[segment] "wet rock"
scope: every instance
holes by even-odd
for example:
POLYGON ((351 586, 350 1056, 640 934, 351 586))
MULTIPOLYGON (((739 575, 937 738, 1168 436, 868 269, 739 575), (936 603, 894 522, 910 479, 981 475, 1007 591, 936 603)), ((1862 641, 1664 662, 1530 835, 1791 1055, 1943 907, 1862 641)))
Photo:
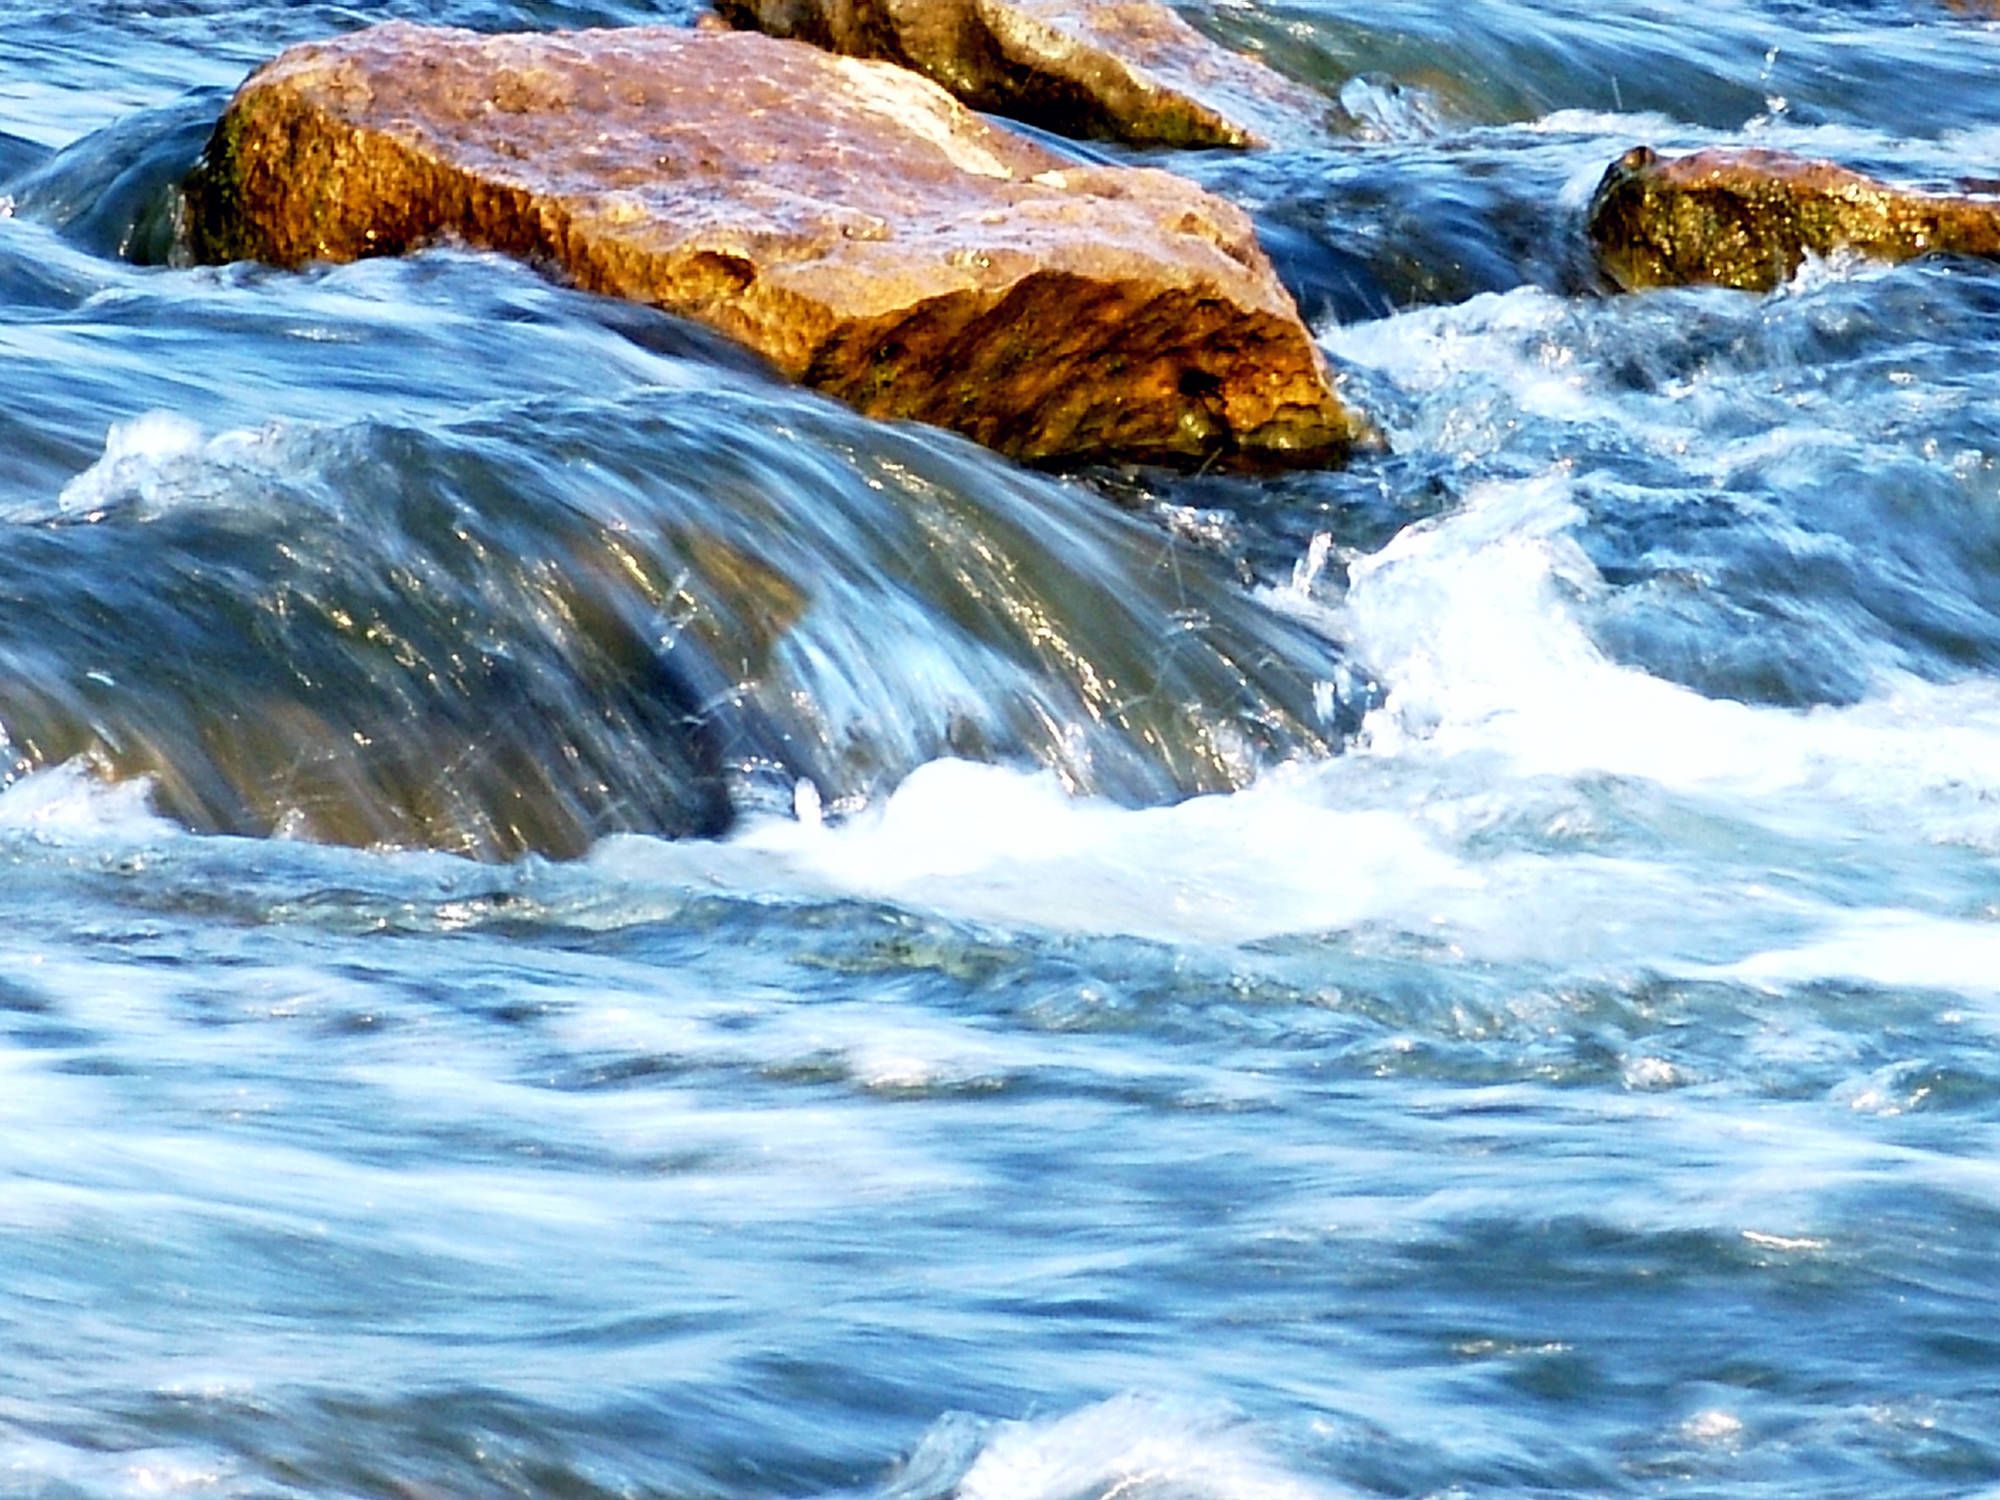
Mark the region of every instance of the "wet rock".
POLYGON ((1897 186, 1829 162, 1764 150, 1709 150, 1669 160, 1642 146, 1627 153, 1607 171, 1590 206, 1589 231, 1603 269, 1624 289, 1692 283, 1710 283, 1750 290, 1769 290, 1793 275, 1808 253, 1823 256, 1842 250, 1895 262, 1930 253, 2000 256, 2000 196, 1933 192, 1897 186))
POLYGON ((1329 111, 1325 100, 1254 59, 1213 43, 1158 0, 716 0, 718 12, 734 25, 807 41, 843 54, 891 61, 922 73, 974 107, 1013 116, 1065 133, 1108 137, 1136 143, 1194 147, 1253 147, 1313 130, 1329 111))
POLYGON ((244 83, 187 186, 193 250, 204 260, 254 258, 287 266, 411 250, 447 237, 527 257, 590 290, 646 302, 710 326, 761 353, 778 370, 873 415, 946 425, 1020 459, 1131 457, 1174 461, 1319 462, 1342 454, 1362 429, 1330 389, 1323 360, 1239 210, 1162 171, 1077 166, 984 121, 906 70, 753 34, 656 28, 496 37, 393 23, 287 52, 244 83))

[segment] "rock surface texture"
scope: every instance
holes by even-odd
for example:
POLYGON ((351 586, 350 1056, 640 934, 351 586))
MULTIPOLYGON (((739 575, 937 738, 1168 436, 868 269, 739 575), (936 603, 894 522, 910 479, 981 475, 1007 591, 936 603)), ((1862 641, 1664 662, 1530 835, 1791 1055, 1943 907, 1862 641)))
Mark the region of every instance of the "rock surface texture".
POLYGON ((800 39, 843 54, 888 60, 922 73, 974 107, 1016 117, 1065 133, 1175 146, 1254 146, 1313 130, 1328 112, 1325 100, 1255 60, 1211 42, 1158 0, 716 0, 718 12, 733 25, 800 39))
POLYGON ((1784 283, 1810 253, 1822 256, 1845 250, 1878 259, 1900 261, 1931 253, 2000 256, 2000 198, 1976 194, 1949 194, 1899 187, 1828 162, 1763 150, 1710 150, 1668 160, 1641 146, 1621 157, 1603 177, 1591 205, 1589 227, 1600 263, 1615 282, 1628 289, 1703 282, 1762 292, 1784 283))
POLYGON ((244 83, 188 184, 191 236, 200 259, 254 258, 286 266, 401 252, 448 238, 524 256, 591 290, 646 302, 710 326, 758 351, 780 371, 875 416, 945 425, 1021 459, 1124 457, 1173 461, 1322 462, 1341 455, 1361 429, 1330 389, 1321 356, 1239 210, 1164 172, 1076 166, 978 119, 934 86, 900 69, 753 34, 652 28, 497 37, 394 23, 288 51, 244 83))

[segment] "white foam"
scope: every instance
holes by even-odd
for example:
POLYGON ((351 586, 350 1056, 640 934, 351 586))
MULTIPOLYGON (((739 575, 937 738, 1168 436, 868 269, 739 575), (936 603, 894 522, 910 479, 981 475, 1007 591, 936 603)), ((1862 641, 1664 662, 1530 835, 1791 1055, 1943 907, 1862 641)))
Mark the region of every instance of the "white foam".
POLYGON ((1397 452, 1446 452, 1469 462, 1491 455, 1515 439, 1519 416, 1524 413, 1560 422, 1615 420, 1625 429, 1633 427, 1632 397, 1616 400, 1598 386, 1597 377, 1579 363, 1565 324, 1574 315, 1568 303, 1538 289, 1525 288, 1503 293, 1484 293, 1455 306, 1402 313, 1390 318, 1322 330, 1323 341, 1338 364, 1374 367, 1407 391, 1422 397, 1408 426, 1391 425, 1388 436, 1397 452))
POLYGON ((1568 531, 1578 517, 1562 473, 1528 482, 1491 484, 1472 491, 1464 508, 1439 522, 1414 525, 1352 569, 1344 614, 1352 646, 1375 677, 1389 686, 1387 701, 1365 721, 1364 742, 1377 753, 1498 753, 1520 776, 1606 774, 1642 777, 1679 789, 1724 780, 1754 791, 1800 781, 1803 719, 1705 696, 1606 659, 1565 600, 1599 593, 1601 580, 1568 531))
POLYGON ((151 782, 143 778, 120 782, 106 781, 81 762, 73 761, 29 774, 0 787, 0 833, 22 835, 49 842, 70 842, 170 835, 179 831, 151 809, 151 782))
POLYGON ((1678 137, 1689 129, 1685 124, 1659 112, 1645 111, 1622 112, 1593 110, 1585 108, 1564 108, 1549 113, 1535 121, 1510 127, 1524 132, 1586 137, 1595 142, 1600 138, 1660 141, 1678 137))
POLYGON ((610 840, 594 857, 606 874, 686 878, 800 894, 858 896, 941 910, 963 918, 1076 932, 1122 933, 1167 941, 1238 941, 1288 932, 1349 928, 1406 911, 1410 902, 1473 884, 1416 823, 1386 811, 1327 807, 1282 776, 1232 796, 1201 797, 1170 807, 1130 810, 1066 795, 1054 777, 954 760, 919 767, 890 797, 834 828, 769 818, 754 822, 729 845, 706 850, 639 840, 610 840))
POLYGON ((1941 813, 1934 835, 1999 848, 2000 820, 1980 805, 2000 796, 2000 685, 1982 677, 1945 685, 1889 676, 1875 695, 1852 707, 1786 710, 1711 698, 1610 660, 1591 641, 1573 606, 1601 590, 1601 580, 1568 531, 1578 517, 1561 472, 1537 480, 1481 486, 1450 517, 1409 527, 1380 552, 1353 565, 1343 616, 1351 644, 1372 673, 1389 687, 1387 702, 1365 723, 1365 742, 1378 753, 1499 753, 1518 776, 1616 776, 1640 778, 1674 790, 1724 793, 1747 802, 1784 793, 1836 799, 1853 811, 1874 810, 1892 822, 1941 813))
POLYGON ((1712 699, 1609 659, 1591 640, 1580 610, 1605 587, 1572 534, 1581 517, 1560 467, 1535 479, 1483 485, 1457 511, 1407 528, 1376 554, 1352 561, 1345 596, 1322 601, 1310 551, 1285 595, 1289 607, 1318 610, 1385 693, 1354 748, 1332 761, 1273 772, 1246 791, 1138 811, 1067 796, 1053 777, 947 760, 920 768, 889 796, 843 820, 761 818, 720 846, 614 840, 594 856, 603 874, 799 896, 872 898, 996 924, 1201 943, 1250 942, 1286 934, 1387 935, 1463 959, 1650 968, 1764 984, 1841 977, 1988 993, 2000 965, 2000 926, 1925 904, 1965 900, 1946 888, 1881 891, 1863 877, 1844 896, 1828 895, 1824 876, 1862 836, 1872 859, 1935 861, 1937 844, 1957 845, 1969 862, 2000 852, 2000 683, 1890 680, 1860 705, 1799 711, 1712 699), (1622 798, 1658 820, 1637 849, 1619 845, 1595 807, 1622 798))
POLYGON ((0 1482, 18 1481, 22 1493, 43 1493, 52 1483, 66 1491, 143 1497, 240 1493, 240 1477, 233 1462, 221 1455, 188 1448, 161 1447, 104 1452, 23 1433, 9 1436, 0 1446, 0 1482))
POLYGON ((954 1418, 939 1424, 912 1457, 893 1495, 954 1494, 958 1500, 1268 1500, 1322 1500, 1349 1492, 1286 1470, 1263 1451, 1251 1426, 1225 1408, 1127 1393, 1054 1419, 976 1425, 954 1418))
MULTIPOLYGON (((1352 561, 1345 605, 1331 620, 1390 693, 1389 706, 1369 723, 1370 740, 1385 754, 1421 741, 1429 752, 1481 749, 1506 754, 1522 774, 1636 776, 1676 788, 1708 787, 1758 795, 1781 789, 1835 791, 1899 809, 1955 786, 2000 791, 2000 691, 1983 678, 1941 685, 1885 675, 1870 700, 1851 708, 1792 712, 1712 699, 1607 660, 1590 639, 1577 610, 1605 587, 1573 535, 1581 519, 1567 466, 1558 465, 1536 479, 1481 485, 1451 514, 1407 528, 1376 555, 1352 561)), ((1606 423, 1701 476, 1722 484, 1744 467, 1848 441, 1842 433, 1803 421, 1714 442, 1702 430, 1702 412, 1672 389, 1645 403, 1575 356, 1569 305, 1540 291, 1525 289, 1331 332, 1328 343, 1342 360, 1373 365, 1422 399, 1417 425, 1397 435, 1400 446, 1480 456, 1507 446, 1516 414, 1575 424, 1606 423)), ((1809 270, 1798 294, 1841 269, 1824 263, 1809 270)))
POLYGON ((1956 920, 1904 910, 1867 910, 1829 915, 1810 938, 1796 945, 1765 949, 1734 963, 1701 970, 1705 977, 1728 978, 1773 988, 1830 977, 1905 990, 1935 990, 1990 997, 2000 996, 2000 924, 1988 921, 1956 920))
MULTIPOLYGON (((597 871, 617 879, 808 899, 869 898, 997 925, 1197 943, 1240 943, 1299 933, 1413 940, 1464 959, 1648 967, 1775 984, 1832 976, 1988 993, 1996 939, 1950 884, 1828 894, 1820 874, 1856 844, 1890 865, 1947 844, 1972 864, 2000 853, 2000 683, 1979 678, 1944 685, 1886 676, 1861 704, 1797 711, 1712 699, 1608 658, 1591 639, 1585 614, 1606 587, 1576 538, 1583 519, 1567 466, 1474 488, 1454 511, 1408 527, 1372 556, 1346 556, 1346 586, 1329 585, 1331 544, 1317 539, 1272 602, 1334 633, 1383 694, 1352 751, 1325 764, 1284 768, 1243 792, 1137 811, 1068 796, 1052 776, 948 760, 919 768, 888 796, 839 818, 801 784, 791 817, 759 816, 722 844, 612 839, 592 856, 597 871), (1631 801, 1674 804, 1635 849, 1593 823, 1604 785, 1643 788, 1631 801), (1716 837, 1750 851, 1720 862, 1716 837)), ((1700 418, 1664 396, 1640 408, 1572 354, 1566 303, 1529 289, 1339 331, 1340 354, 1374 364, 1423 400, 1403 448, 1480 453, 1505 447, 1509 413, 1587 424, 1606 419, 1685 459, 1700 418), (1484 415, 1462 413, 1468 381, 1494 393, 1484 415)), ((121 494, 183 464, 281 463, 283 431, 207 436, 178 418, 151 416, 113 430, 103 460, 64 499, 121 494)), ((0 799, 0 828, 105 827, 145 817, 143 787, 112 794, 68 770, 29 778, 0 799)), ((848 1051, 856 1076, 894 1084, 978 1080, 1005 1066, 931 1037, 848 1051)), ((1717 478, 1814 440, 1805 424, 1720 445, 1705 459, 1717 478)))
POLYGON ((133 506, 148 517, 191 505, 241 505, 256 489, 233 482, 233 474, 245 469, 283 472, 289 447, 289 429, 279 424, 259 429, 233 429, 211 436, 198 424, 178 413, 154 410, 109 427, 102 457, 66 484, 55 502, 59 515, 89 514, 116 505, 133 506))

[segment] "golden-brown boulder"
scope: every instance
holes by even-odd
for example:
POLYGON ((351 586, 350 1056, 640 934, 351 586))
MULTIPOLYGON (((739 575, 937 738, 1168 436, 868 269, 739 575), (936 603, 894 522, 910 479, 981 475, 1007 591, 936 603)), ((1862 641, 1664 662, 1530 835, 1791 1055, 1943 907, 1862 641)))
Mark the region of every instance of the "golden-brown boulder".
POLYGON ((1952 194, 1900 187, 1829 162, 1765 150, 1710 150, 1668 160, 1642 146, 1627 153, 1606 172, 1591 205, 1589 227, 1600 265, 1624 289, 1706 282, 1749 290, 1767 291, 1791 277, 1809 253, 1821 256, 1844 250, 1877 259, 1899 262, 1929 253, 2000 256, 2000 198, 1979 194, 1952 194))
POLYGON ((251 76, 229 106, 188 186, 191 237, 201 259, 255 258, 287 266, 401 252, 449 238, 526 257, 593 291, 635 299, 706 324, 758 351, 780 371, 875 416, 947 425, 1024 460, 1118 456, 1183 461, 1319 462, 1340 455, 1361 429, 1330 389, 1323 360, 1239 210, 1162 171, 1076 166, 977 118, 936 87, 901 69, 754 34, 661 28, 496 37, 393 23, 287 52, 251 76))
POLYGON ((1231 51, 1205 37, 1159 0, 716 0, 717 11, 733 25, 807 41, 843 54, 888 60, 922 73, 977 109, 1005 114, 1065 133, 1183 147, 1256 146, 1313 131, 1327 113, 1327 101, 1251 57, 1231 51))

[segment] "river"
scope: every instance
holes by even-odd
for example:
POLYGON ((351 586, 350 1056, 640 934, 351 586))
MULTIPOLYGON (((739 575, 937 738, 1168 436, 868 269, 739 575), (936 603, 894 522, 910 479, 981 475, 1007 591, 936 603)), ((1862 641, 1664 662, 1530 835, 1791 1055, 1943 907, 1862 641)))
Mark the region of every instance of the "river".
POLYGON ((1187 15, 1326 94, 1347 134, 1316 148, 1156 157, 1249 208, 1351 395, 1390 442, 1344 471, 1261 476, 1027 472, 936 430, 881 427, 770 379, 714 338, 463 249, 302 273, 172 265, 171 189, 246 71, 284 45, 394 14, 494 29, 691 20, 680 1, 3 0, 0 51, 0 1361, 0 1495, 30 1497, 714 1497, 718 1500, 1330 1500, 1351 1496, 2000 1495, 2000 267, 1813 261, 1777 293, 1603 291, 1580 229, 1597 176, 1629 146, 1778 145, 1912 180, 2000 174, 2000 24, 1934 0, 1192 0, 1187 15))

